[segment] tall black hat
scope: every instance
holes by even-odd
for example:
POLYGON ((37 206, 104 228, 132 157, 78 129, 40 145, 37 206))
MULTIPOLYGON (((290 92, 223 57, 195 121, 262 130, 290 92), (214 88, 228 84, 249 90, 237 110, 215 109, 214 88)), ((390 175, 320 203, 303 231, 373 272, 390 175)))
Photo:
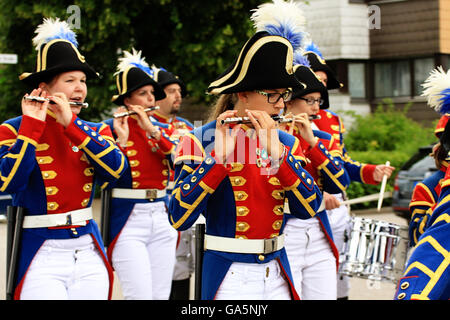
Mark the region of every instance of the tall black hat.
POLYGON ((323 57, 322 54, 316 45, 312 41, 304 50, 304 55, 306 55, 310 63, 310 66, 313 71, 321 71, 326 73, 328 78, 327 85, 328 90, 338 89, 344 86, 338 80, 333 70, 327 65, 326 61, 323 57))
POLYGON ((328 90, 323 84, 314 72, 313 70, 306 66, 302 65, 295 65, 294 68, 295 75, 298 80, 305 84, 306 84, 306 88, 299 87, 293 88, 292 100, 298 98, 302 97, 310 93, 314 92, 318 92, 321 94, 321 98, 325 101, 319 108, 324 109, 329 108, 329 103, 328 90))
POLYGON ((78 44, 76 39, 76 35, 65 21, 60 21, 59 18, 54 19, 45 17, 43 23, 37 27, 35 33, 37 34, 33 39, 33 43, 38 53, 37 58, 36 71, 23 73, 19 77, 19 79, 32 86, 36 87, 39 83, 48 81, 54 76, 60 73, 70 71, 79 70, 85 73, 87 78, 97 77, 98 75, 93 68, 86 63, 85 57, 81 54, 77 48, 78 44))
POLYGON ((119 58, 119 64, 117 68, 117 72, 115 73, 118 92, 118 94, 112 97, 112 102, 118 105, 123 105, 125 97, 129 96, 134 91, 146 85, 152 85, 154 89, 155 100, 163 100, 166 96, 165 92, 153 77, 153 73, 143 57, 141 57, 141 51, 137 51, 133 48, 133 52, 124 51, 124 57, 119 58))
POLYGON ((294 76, 292 63, 293 51, 291 44, 287 39, 279 36, 272 36, 266 32, 258 32, 246 42, 237 59, 225 72, 209 85, 208 92, 212 94, 222 94, 256 90, 283 88, 291 88, 295 86, 301 85, 294 76))
POLYGON ((301 9, 298 4, 293 1, 273 0, 273 2, 260 5, 251 16, 256 32, 243 46, 237 59, 225 72, 209 85, 208 92, 212 94, 231 93, 265 89, 290 88, 303 85, 298 82, 293 74, 293 51, 301 45, 305 20, 301 9))
POLYGON ((163 68, 157 68, 156 66, 152 66, 153 76, 153 77, 163 89, 168 85, 176 83, 176 84, 180 85, 181 89, 181 93, 182 97, 185 97, 187 93, 187 90, 185 85, 183 81, 177 76, 163 68))

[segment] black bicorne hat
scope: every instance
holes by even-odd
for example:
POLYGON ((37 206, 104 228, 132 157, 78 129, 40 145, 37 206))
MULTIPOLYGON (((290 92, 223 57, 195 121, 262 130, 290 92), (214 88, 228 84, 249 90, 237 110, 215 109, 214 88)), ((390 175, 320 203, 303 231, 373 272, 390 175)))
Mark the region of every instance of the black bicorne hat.
POLYGON ((50 18, 45 20, 36 30, 37 36, 32 40, 38 52, 37 56, 36 71, 22 73, 18 78, 31 86, 36 87, 39 83, 48 81, 54 76, 63 72, 79 70, 84 72, 87 78, 93 78, 98 76, 94 69, 86 63, 85 57, 78 51, 77 46, 76 35, 65 21, 60 21, 58 18, 54 19, 50 18))
POLYGON ((162 100, 167 96, 161 86, 157 83, 153 77, 153 72, 149 67, 144 58, 141 58, 141 52, 134 49, 132 54, 127 51, 124 51, 124 57, 119 59, 118 71, 116 74, 116 83, 118 91, 118 94, 112 97, 112 102, 118 105, 124 105, 124 98, 130 95, 134 91, 146 85, 153 85, 155 100, 162 100))
POLYGON ((157 68, 153 66, 152 65, 152 69, 154 74, 154 78, 163 89, 168 85, 177 83, 176 84, 180 85, 182 98, 183 97, 185 97, 187 93, 187 90, 185 85, 183 81, 176 75, 162 68, 157 68))
POLYGON ((286 38, 279 36, 274 36, 264 31, 260 31, 250 38, 242 48, 238 57, 232 65, 221 75, 209 85, 207 92, 211 94, 224 94, 266 89, 291 88, 304 85, 297 80, 293 74, 293 49, 291 44, 286 38))
POLYGON ((327 89, 329 90, 338 89, 344 86, 340 83, 337 78, 334 72, 327 64, 325 60, 326 59, 321 58, 317 53, 309 51, 308 51, 304 53, 307 57, 309 61, 311 66, 310 68, 314 71, 322 71, 326 73, 328 78, 327 85, 327 89))
POLYGON ((324 102, 319 108, 324 109, 329 108, 328 90, 320 80, 311 68, 303 65, 294 65, 294 73, 297 79, 306 85, 306 88, 302 87, 297 87, 293 88, 292 100, 295 99, 300 98, 310 93, 315 92, 319 92, 324 102))

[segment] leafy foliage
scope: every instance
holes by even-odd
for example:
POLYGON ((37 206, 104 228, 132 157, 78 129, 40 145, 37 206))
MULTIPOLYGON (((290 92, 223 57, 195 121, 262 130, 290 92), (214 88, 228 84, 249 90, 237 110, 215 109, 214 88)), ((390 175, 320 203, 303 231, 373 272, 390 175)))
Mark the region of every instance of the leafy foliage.
MULTIPOLYGON (((391 99, 385 99, 377 107, 375 112, 366 116, 352 114, 355 120, 353 125, 346 135, 344 141, 348 152, 351 158, 362 163, 379 164, 383 164, 388 160, 396 169, 389 180, 386 187, 386 191, 392 191, 396 174, 404 163, 421 147, 436 142, 436 138, 433 133, 435 125, 428 127, 424 127, 406 116, 408 110, 412 104, 407 104, 402 110, 396 110, 391 99)), ((379 192, 380 185, 370 185, 353 182, 347 189, 347 194, 350 199, 379 192)), ((352 206, 352 209, 364 208, 376 206, 376 202, 370 202, 352 206)), ((389 204, 392 199, 386 199, 384 203, 389 204)))
POLYGON ((254 32, 250 20, 251 10, 257 7, 264 0, 235 0, 213 1, 194 0, 186 1, 164 0, 124 0, 120 1, 78 0, 48 0, 41 2, 26 0, 11 1, 0 0, 0 53, 16 53, 19 57, 19 65, 0 65, 0 121, 20 114, 20 97, 30 89, 26 87, 17 78, 23 72, 34 71, 36 54, 31 42, 36 26, 41 23, 44 17, 58 17, 69 20, 73 12, 68 12, 68 6, 77 5, 80 9, 80 29, 76 30, 80 50, 86 57, 88 63, 101 74, 101 78, 89 81, 89 91, 87 100, 91 107, 82 111, 82 117, 91 120, 99 120, 108 115, 112 107, 110 99, 117 92, 113 76, 121 50, 130 50, 132 46, 142 51, 148 63, 163 67, 179 75, 187 85, 191 97, 198 103, 208 103, 211 97, 205 95, 206 87, 232 63, 243 44, 254 32))

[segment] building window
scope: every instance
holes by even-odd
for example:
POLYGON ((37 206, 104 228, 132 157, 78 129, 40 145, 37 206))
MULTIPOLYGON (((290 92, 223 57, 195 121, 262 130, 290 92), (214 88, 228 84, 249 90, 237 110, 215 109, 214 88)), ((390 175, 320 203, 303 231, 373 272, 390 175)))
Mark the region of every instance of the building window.
POLYGON ((349 93, 352 98, 366 98, 366 92, 365 69, 365 63, 348 63, 348 77, 349 93))
POLYGON ((415 59, 414 62, 414 94, 415 96, 419 96, 422 94, 423 90, 422 84, 423 84, 430 74, 430 73, 435 66, 434 63, 434 59, 432 58, 423 58, 419 59, 415 59))
POLYGON ((401 60, 401 61, 380 62, 375 64, 375 98, 390 97, 411 96, 411 76, 409 62, 401 60))

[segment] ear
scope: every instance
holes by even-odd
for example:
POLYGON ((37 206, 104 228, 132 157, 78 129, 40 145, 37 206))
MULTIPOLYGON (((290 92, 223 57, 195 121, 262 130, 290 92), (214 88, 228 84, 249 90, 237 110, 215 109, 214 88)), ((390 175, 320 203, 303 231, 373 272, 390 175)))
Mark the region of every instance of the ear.
POLYGON ((129 97, 125 97, 123 101, 123 103, 128 110, 128 106, 130 105, 129 101, 130 101, 129 97))
POLYGON ((38 88, 43 89, 41 90, 46 90, 47 88, 47 84, 44 82, 40 82, 38 86, 38 88))
POLYGON ((250 92, 238 92, 237 95, 238 99, 242 101, 245 104, 247 104, 249 99, 248 97, 248 93, 250 92))

